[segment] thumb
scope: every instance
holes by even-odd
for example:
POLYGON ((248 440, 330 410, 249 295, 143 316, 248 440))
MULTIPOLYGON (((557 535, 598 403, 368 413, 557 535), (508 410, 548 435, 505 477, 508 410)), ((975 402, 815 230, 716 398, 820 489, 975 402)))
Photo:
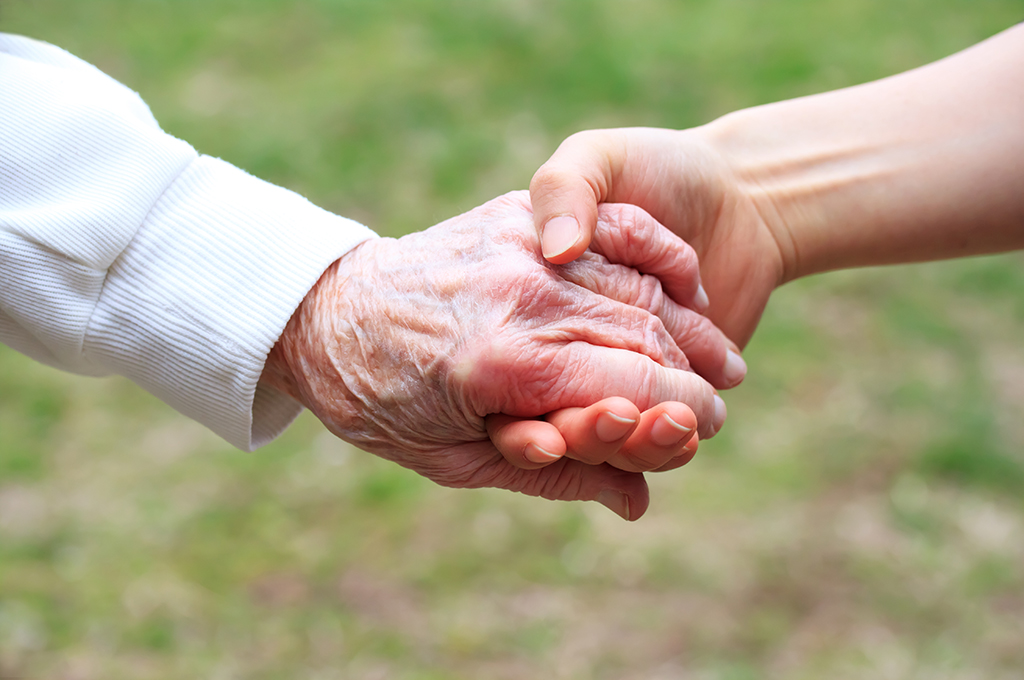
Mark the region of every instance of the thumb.
POLYGON ((642 473, 622 471, 607 464, 589 465, 579 461, 563 458, 542 469, 526 470, 510 466, 501 485, 509 490, 553 500, 594 500, 604 505, 627 521, 634 521, 645 513, 650 503, 649 489, 642 473))
POLYGON ((622 152, 610 131, 588 131, 575 134, 565 140, 551 157, 533 176, 530 186, 530 196, 536 225, 541 235, 543 257, 554 264, 564 264, 577 258, 588 248, 597 225, 598 204, 606 200, 611 188, 613 170, 621 158, 622 152))

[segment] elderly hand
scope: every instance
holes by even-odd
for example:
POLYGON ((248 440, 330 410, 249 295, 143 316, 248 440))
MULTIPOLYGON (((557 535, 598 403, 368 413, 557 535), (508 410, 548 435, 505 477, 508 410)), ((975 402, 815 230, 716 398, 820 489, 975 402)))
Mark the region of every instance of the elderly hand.
POLYGON ((692 372, 677 339, 700 355, 725 355, 727 340, 705 318, 664 296, 657 280, 599 255, 604 248, 616 259, 664 275, 665 285, 679 300, 699 299, 694 255, 640 210, 627 206, 602 207, 603 228, 593 247, 599 252, 565 269, 544 263, 525 191, 503 197, 421 233, 363 243, 331 266, 300 306, 269 357, 265 379, 304 403, 331 431, 351 443, 414 470, 443 485, 457 487, 500 487, 553 499, 598 500, 628 519, 640 517, 648 503, 646 485, 641 474, 565 459, 535 471, 511 465, 489 442, 485 416, 496 413, 531 417, 569 407, 588 407, 610 396, 624 397, 645 410, 667 400, 688 404, 705 438, 720 429, 725 412, 711 385, 692 372), (644 247, 637 245, 638 233, 650 236, 644 247))
MULTIPOLYGON (((637 129, 585 131, 567 139, 531 181, 531 200, 547 260, 565 265, 595 257, 586 247, 607 237, 599 207, 606 201, 636 204, 689 242, 698 254, 708 292, 699 299, 682 295, 675 299, 705 312, 741 345, 749 339, 771 292, 782 278, 782 260, 774 237, 751 198, 721 153, 700 131, 637 129)), ((684 404, 665 405, 677 415, 666 420, 665 413, 641 413, 620 403, 621 415, 639 423, 626 439, 610 443, 597 437, 596 422, 564 432, 564 418, 551 413, 549 423, 492 416, 492 439, 509 460, 525 467, 538 465, 537 448, 590 463, 606 462, 626 470, 651 471, 675 468, 693 458, 686 439, 673 446, 659 445, 656 433, 671 442, 671 423, 689 422, 684 404)), ((710 333, 674 333, 696 371, 719 388, 734 387, 744 378, 747 368, 735 344, 717 351, 702 351, 700 346, 710 333)), ((639 234, 621 253, 651 240, 639 234)), ((664 265, 656 274, 664 278, 674 272, 664 265)))
MULTIPOLYGON (((583 132, 568 138, 532 179, 531 199, 547 260, 563 264, 581 257, 599 228, 599 204, 609 201, 636 204, 691 244, 699 255, 710 304, 708 316, 742 346, 750 339, 772 290, 784 281, 831 269, 928 260, 1024 248, 1024 194, 1020 190, 1024 133, 1020 123, 1023 100, 1024 26, 1017 26, 939 62, 873 83, 737 112, 693 130, 626 129, 583 132)), ((525 454, 541 442, 575 456, 570 439, 585 442, 598 431, 594 413, 577 415, 588 422, 582 430, 493 416, 492 438, 511 460, 532 465, 525 454)), ((725 365, 694 361, 694 367, 714 383, 743 366, 738 354, 730 354, 725 365)), ((640 458, 634 453, 620 464, 638 463, 650 470, 665 458, 664 453, 640 458)), ((614 445, 597 453, 612 463, 614 445)))

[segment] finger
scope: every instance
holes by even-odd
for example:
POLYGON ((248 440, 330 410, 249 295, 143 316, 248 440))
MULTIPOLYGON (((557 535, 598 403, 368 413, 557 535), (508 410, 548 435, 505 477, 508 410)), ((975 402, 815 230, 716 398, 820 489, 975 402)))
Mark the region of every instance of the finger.
POLYGON ((732 350, 727 336, 708 318, 694 311, 677 305, 670 300, 666 300, 659 317, 663 319, 667 329, 687 357, 693 369, 718 389, 727 389, 735 387, 743 381, 747 372, 747 366, 741 355, 732 350))
MULTIPOLYGON (((582 341, 591 345, 619 348, 646 355, 661 365, 682 370, 690 370, 690 361, 660 317, 642 306, 648 302, 644 300, 634 303, 620 301, 615 298, 614 283, 609 277, 617 276, 616 281, 627 281, 630 272, 637 276, 634 270, 609 264, 602 259, 592 268, 590 260, 601 257, 587 253, 582 261, 568 265, 569 273, 563 273, 563 280, 576 284, 573 278, 577 277, 581 284, 570 286, 571 301, 564 306, 546 310, 547 315, 558 314, 548 325, 549 332, 560 333, 567 341, 582 341), (585 275, 572 273, 585 270, 585 275)), ((523 306, 521 313, 532 314, 534 309, 523 306)), ((664 298, 658 287, 658 297, 664 298)))
POLYGON ((457 446, 442 456, 429 456, 418 461, 427 465, 410 465, 405 460, 402 464, 443 485, 454 488, 500 488, 553 500, 576 501, 597 501, 627 520, 636 520, 646 512, 649 504, 649 490, 642 474, 623 471, 605 464, 593 466, 563 457, 546 467, 530 470, 514 466, 495 450, 491 442, 485 440, 457 446))
POLYGON ((592 465, 601 464, 614 455, 630 436, 638 424, 641 415, 639 409, 628 400, 621 397, 613 397, 598 402, 586 408, 569 408, 556 411, 546 417, 547 422, 555 427, 565 442, 567 457, 592 465))
POLYGON ((658 317, 693 369, 718 389, 727 389, 738 385, 745 378, 747 367, 741 356, 731 349, 733 345, 720 329, 704 316, 678 304, 663 293, 661 281, 653 276, 642 274, 632 268, 607 262, 603 256, 588 252, 578 260, 560 267, 560 272, 565 279, 599 295, 648 312, 658 317))
POLYGON ((602 255, 610 262, 633 268, 643 273, 658 277, 666 293, 677 303, 703 313, 709 308, 709 300, 701 283, 698 257, 692 247, 658 222, 645 211, 635 206, 622 204, 601 204, 599 208, 598 222, 590 246, 591 250, 602 255))
POLYGON ((685 445, 680 455, 674 458, 661 467, 652 472, 663 472, 672 470, 682 466, 690 462, 695 456, 697 452, 699 443, 699 436, 695 433, 685 445))
POLYGON ((697 420, 692 410, 684 404, 676 402, 659 404, 643 413, 636 429, 618 452, 609 459, 608 463, 620 469, 636 472, 657 470, 683 454, 684 447, 695 434, 697 420))
POLYGON ((624 158, 624 148, 613 135, 600 131, 588 131, 573 135, 565 140, 551 157, 534 175, 530 184, 530 194, 535 223, 541 234, 542 249, 545 259, 555 264, 564 264, 580 256, 587 248, 597 225, 598 204, 605 200, 615 174, 615 166, 624 158))
POLYGON ((634 521, 645 513, 649 505, 649 490, 642 474, 623 471, 605 464, 594 466, 566 458, 562 459, 549 466, 534 471, 511 467, 503 477, 501 486, 510 490, 553 500, 594 500, 604 505, 627 521, 634 521))
POLYGON ((576 403, 590 404, 610 396, 622 396, 642 409, 649 409, 663 402, 680 402, 690 407, 697 419, 698 430, 703 438, 709 438, 719 431, 727 415, 724 403, 708 382, 692 372, 662 366, 646 356, 616 348, 595 346, 575 341, 555 355, 549 368, 558 375, 575 379, 573 396, 576 403))
POLYGON ((510 464, 523 469, 537 469, 549 465, 562 458, 566 451, 566 444, 556 426, 544 421, 516 418, 502 414, 495 414, 487 417, 485 422, 488 434, 494 446, 510 464))
MULTIPOLYGON (((469 349, 453 371, 453 380, 462 381, 465 398, 480 413, 501 413, 530 417, 568 407, 585 407, 610 397, 623 397, 642 409, 648 409, 662 402, 675 401, 688 405, 697 417, 698 430, 703 438, 710 438, 722 427, 727 415, 725 404, 708 382, 693 372, 661 365, 646 355, 625 349, 594 344, 585 340, 572 340, 544 347, 524 365, 524 351, 520 342, 499 339, 469 349), (506 384, 510 375, 518 376, 513 390, 493 390, 494 384, 506 384)), ((564 329, 556 329, 553 333, 565 335, 564 329)))

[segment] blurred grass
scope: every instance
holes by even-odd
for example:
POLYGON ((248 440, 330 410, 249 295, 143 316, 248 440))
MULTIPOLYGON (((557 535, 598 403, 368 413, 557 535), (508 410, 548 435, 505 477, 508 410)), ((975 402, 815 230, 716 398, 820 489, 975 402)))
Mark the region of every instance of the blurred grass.
MULTIPOLYGON (((687 469, 653 479, 653 508, 639 524, 624 525, 600 507, 555 504, 494 492, 446 491, 333 440, 308 417, 258 454, 238 453, 125 382, 64 376, 0 349, 0 678, 410 678, 1017 678, 1024 672, 1024 261, 1018 254, 922 266, 839 273, 797 282, 778 292, 747 355, 751 377, 729 397, 730 424, 687 469)), ((1022 0, 766 0, 496 1, 7 0, 0 5, 0 28, 60 44, 140 91, 168 132, 389 235, 420 229, 511 189, 522 187, 564 136, 585 127, 640 124, 680 127, 698 124, 735 108, 871 80, 944 56, 1024 19, 1022 0)))

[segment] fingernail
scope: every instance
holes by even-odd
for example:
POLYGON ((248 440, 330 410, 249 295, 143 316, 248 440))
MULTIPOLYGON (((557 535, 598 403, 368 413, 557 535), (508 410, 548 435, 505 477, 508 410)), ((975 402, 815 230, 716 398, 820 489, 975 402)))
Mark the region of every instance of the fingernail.
POLYGON ((679 443, 685 437, 692 432, 692 428, 688 428, 676 422, 666 413, 661 415, 652 426, 651 431, 651 437, 654 442, 660 446, 667 447, 673 446, 679 443))
POLYGON ((549 220, 542 229, 542 252, 544 257, 548 259, 562 254, 575 245, 580 238, 581 234, 580 227, 576 219, 570 215, 563 215, 549 220))
POLYGON ((691 437, 689 441, 684 445, 683 450, 689 453, 691 453, 697 450, 699 443, 698 436, 694 435, 696 436, 691 437))
POLYGON ((698 312, 703 313, 707 311, 710 305, 708 296, 702 284, 700 284, 693 301, 694 310, 698 312))
POLYGON ((742 381, 747 372, 747 365, 740 355, 731 350, 727 350, 727 359, 723 371, 724 378, 731 385, 735 385, 742 381))
POLYGON ((618 441, 629 433, 637 420, 622 417, 607 411, 600 414, 597 418, 595 429, 596 435, 602 442, 611 443, 618 441))
POLYGON ((714 432, 717 434, 723 426, 727 416, 727 409, 724 401, 720 396, 715 395, 714 400, 715 404, 714 415, 714 432))
POLYGON ((608 489, 601 491, 596 498, 597 501, 627 521, 631 520, 630 519, 629 497, 620 492, 608 489))
POLYGON ((543 463, 548 463, 559 459, 561 456, 547 451, 534 443, 530 443, 525 447, 524 456, 531 462, 540 464, 543 463))

